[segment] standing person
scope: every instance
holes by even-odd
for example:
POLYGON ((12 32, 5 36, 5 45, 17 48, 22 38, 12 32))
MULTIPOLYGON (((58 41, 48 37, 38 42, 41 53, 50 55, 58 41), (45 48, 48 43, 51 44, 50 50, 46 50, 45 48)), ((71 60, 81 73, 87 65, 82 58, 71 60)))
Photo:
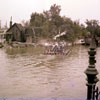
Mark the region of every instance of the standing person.
POLYGON ((55 54, 58 52, 58 43, 56 42, 54 46, 53 51, 55 54))
POLYGON ((60 47, 60 53, 63 54, 64 54, 65 50, 65 43, 63 42, 61 42, 60 47))
POLYGON ((44 44, 45 48, 45 53, 47 54, 49 51, 49 44, 47 43, 44 44))

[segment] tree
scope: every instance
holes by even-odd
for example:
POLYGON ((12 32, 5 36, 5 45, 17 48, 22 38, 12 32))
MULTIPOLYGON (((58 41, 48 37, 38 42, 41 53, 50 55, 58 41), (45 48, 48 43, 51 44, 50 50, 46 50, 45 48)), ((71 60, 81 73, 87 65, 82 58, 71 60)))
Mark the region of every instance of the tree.
POLYGON ((47 21, 43 24, 42 29, 42 36, 46 38, 53 38, 54 35, 56 31, 57 30, 55 25, 50 21, 47 21))
POLYGON ((99 21, 97 20, 89 20, 91 21, 87 20, 86 19, 87 28, 86 26, 87 32, 88 30, 91 34, 91 35, 95 34, 93 35, 99 35, 100 37, 100 30, 99 21))
MULTIPOLYGON (((63 18, 60 16, 60 11, 61 11, 61 9, 59 5, 56 5, 56 4, 53 5, 51 6, 49 11, 44 11, 43 14, 46 20, 46 21, 49 21, 50 23, 52 23, 51 25, 53 25, 54 26, 54 28, 51 26, 50 27, 52 27, 52 28, 50 28, 51 29, 51 32, 55 30, 55 32, 53 32, 55 36, 56 34, 58 34, 60 26, 63 24, 63 18), (54 29, 54 28, 56 28, 54 29), (56 29, 56 30, 55 29, 56 29)), ((51 33, 52 34, 52 33, 51 33)))
POLYGON ((45 19, 42 13, 39 13, 41 14, 34 12, 36 13, 33 13, 31 14, 30 25, 36 27, 41 27, 45 21, 45 19))
POLYGON ((28 21, 22 20, 21 24, 25 27, 29 27, 30 26, 30 22, 28 21))
POLYGON ((74 21, 74 23, 71 19, 64 16, 64 18, 63 16, 64 23, 61 29, 63 30, 61 31, 66 31, 66 35, 62 37, 64 38, 62 39, 72 42, 73 45, 74 43, 74 41, 80 36, 81 28, 79 22, 80 21, 74 21))
POLYGON ((65 40, 67 40, 73 43, 81 33, 81 24, 80 26, 79 21, 74 21, 74 23, 71 19, 64 16, 62 16, 60 15, 61 7, 61 6, 55 4, 51 6, 49 10, 45 11, 42 12, 44 13, 36 13, 36 12, 31 14, 30 22, 30 26, 36 27, 40 27, 41 29, 41 31, 37 32, 40 34, 36 35, 43 38, 49 38, 53 39, 53 37, 60 33, 65 32, 66 30, 66 35, 62 38, 65 40))
POLYGON ((89 35, 91 35, 88 33, 91 33, 87 31, 86 27, 82 24, 80 26, 80 37, 84 38, 88 36, 89 35))
POLYGON ((53 20, 54 18, 54 16, 60 16, 61 7, 58 5, 55 4, 51 6, 50 9, 51 10, 45 11, 43 13, 45 18, 49 20, 53 20))

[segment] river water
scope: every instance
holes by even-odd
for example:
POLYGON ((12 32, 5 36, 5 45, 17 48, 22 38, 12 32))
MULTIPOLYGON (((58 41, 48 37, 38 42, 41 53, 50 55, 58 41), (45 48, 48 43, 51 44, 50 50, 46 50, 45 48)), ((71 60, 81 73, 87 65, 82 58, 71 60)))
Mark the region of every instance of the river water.
MULTIPOLYGON (((79 99, 86 99, 87 93, 86 80, 86 76, 84 73, 84 72, 88 66, 88 55, 87 51, 89 50, 89 47, 83 46, 77 45, 79 46, 74 46, 71 51, 67 56, 59 55, 43 55, 43 48, 40 47, 36 48, 32 48, 12 49, 0 49, 0 98, 22 98, 26 100, 27 99, 28 100, 35 99, 35 100, 43 98, 53 98, 53 100, 57 100, 57 98, 64 98, 62 99, 67 100, 74 99, 72 100, 79 99)), ((96 59, 97 60, 96 67, 99 72, 100 72, 100 48, 97 48, 97 52, 96 59)), ((100 83, 99 81, 97 85, 100 87, 100 83)), ((98 75, 98 79, 100 76, 100 75, 98 75)))

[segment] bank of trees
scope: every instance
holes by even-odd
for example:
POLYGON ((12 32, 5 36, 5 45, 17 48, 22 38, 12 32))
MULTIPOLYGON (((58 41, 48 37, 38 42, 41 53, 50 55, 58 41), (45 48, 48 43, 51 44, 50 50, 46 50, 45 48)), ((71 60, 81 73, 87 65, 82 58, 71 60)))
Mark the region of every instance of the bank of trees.
POLYGON ((100 37, 100 28, 99 21, 97 20, 86 20, 87 27, 86 28, 89 33, 90 31, 91 36, 93 34, 98 37, 100 37))
POLYGON ((60 15, 61 10, 61 6, 55 4, 51 6, 49 10, 45 11, 42 12, 44 13, 39 13, 35 12, 31 14, 31 17, 29 23, 30 24, 24 23, 29 26, 36 27, 39 32, 37 33, 40 33, 36 36, 40 38, 53 39, 54 36, 60 33, 65 32, 66 32, 66 34, 60 38, 59 39, 65 40, 67 41, 74 42, 77 38, 82 37, 83 37, 87 36, 90 31, 90 33, 94 33, 98 36, 100 36, 100 29, 99 22, 96 20, 86 20, 86 26, 83 25, 78 22, 80 21, 72 21, 70 18, 63 16, 60 15))

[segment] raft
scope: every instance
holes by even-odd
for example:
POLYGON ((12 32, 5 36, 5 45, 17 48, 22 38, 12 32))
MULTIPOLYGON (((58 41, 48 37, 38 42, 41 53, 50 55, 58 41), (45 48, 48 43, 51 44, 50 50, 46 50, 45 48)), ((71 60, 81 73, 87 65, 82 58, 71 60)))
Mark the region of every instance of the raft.
POLYGON ((44 52, 44 55, 65 55, 69 54, 70 50, 65 51, 67 52, 54 52, 50 51, 48 52, 44 52))

